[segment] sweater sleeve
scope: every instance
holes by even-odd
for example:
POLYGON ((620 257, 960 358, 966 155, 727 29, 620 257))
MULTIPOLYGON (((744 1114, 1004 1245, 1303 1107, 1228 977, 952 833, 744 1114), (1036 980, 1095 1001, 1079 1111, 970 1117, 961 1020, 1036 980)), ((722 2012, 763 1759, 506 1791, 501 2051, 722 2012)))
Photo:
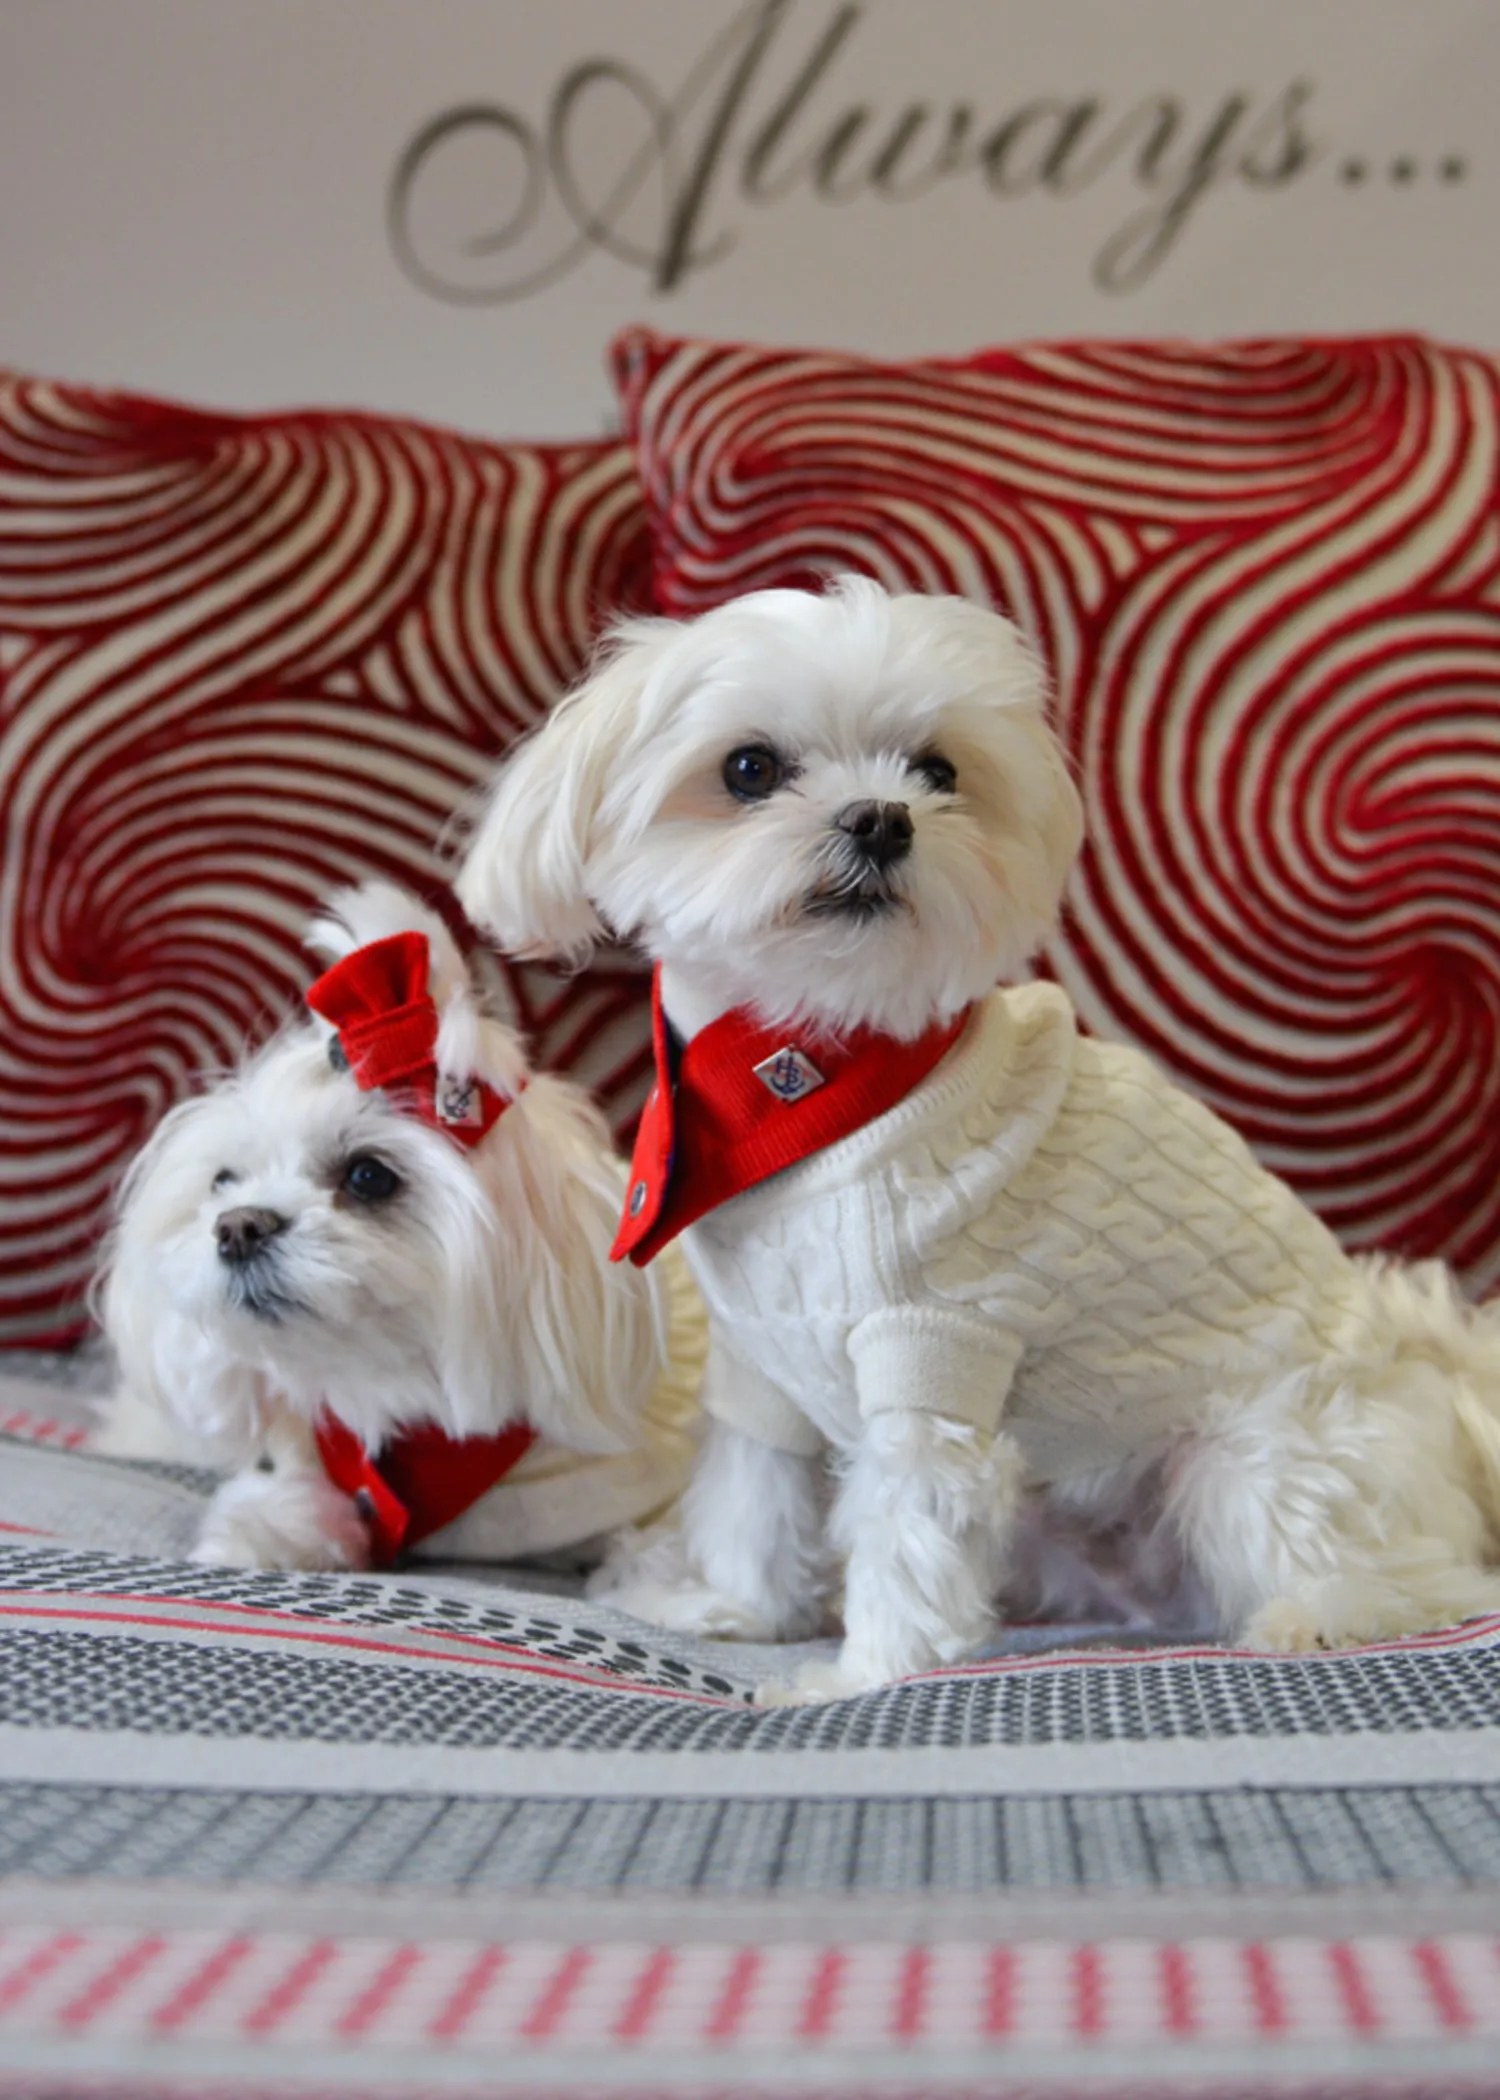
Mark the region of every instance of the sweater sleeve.
POLYGON ((892 1409, 916 1410, 971 1424, 993 1435, 998 1427, 1007 1392, 1022 1352, 1020 1342, 1004 1328, 957 1308, 905 1304, 880 1308, 860 1320, 850 1334, 848 1346, 854 1369, 861 1418, 892 1409))

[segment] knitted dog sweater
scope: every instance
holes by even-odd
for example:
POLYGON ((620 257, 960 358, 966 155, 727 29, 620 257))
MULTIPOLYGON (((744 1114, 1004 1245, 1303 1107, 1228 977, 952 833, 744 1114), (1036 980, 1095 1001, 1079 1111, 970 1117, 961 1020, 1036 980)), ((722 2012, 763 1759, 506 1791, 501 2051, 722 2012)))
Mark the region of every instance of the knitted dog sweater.
POLYGON ((1130 1048, 1080 1037, 1068 998, 1051 984, 1030 984, 988 996, 940 1065, 899 1104, 853 1134, 729 1201, 688 1229, 682 1241, 713 1323, 704 1408, 757 1439, 797 1452, 850 1444, 864 1419, 885 1408, 923 1409, 994 1432, 1003 1414, 1037 1482, 1057 1481, 1152 1452, 1238 1394, 1357 1347, 1368 1293, 1332 1235, 1220 1120, 1130 1048))

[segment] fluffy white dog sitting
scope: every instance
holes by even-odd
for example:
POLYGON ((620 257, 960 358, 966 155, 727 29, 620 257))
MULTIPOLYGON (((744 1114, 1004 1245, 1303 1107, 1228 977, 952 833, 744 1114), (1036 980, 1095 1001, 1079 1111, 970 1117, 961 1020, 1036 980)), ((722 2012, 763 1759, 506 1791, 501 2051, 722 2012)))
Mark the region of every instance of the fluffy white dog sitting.
POLYGON ((846 580, 826 594, 758 592, 686 624, 641 621, 620 628, 593 675, 502 768, 458 887, 470 914, 512 952, 582 954, 604 926, 641 944, 658 965, 658 1072, 617 1251, 644 1261, 681 1230, 713 1329, 703 1401, 713 1421, 685 1506, 685 1566, 641 1560, 616 1600, 672 1624, 765 1638, 809 1631, 842 1570, 845 1643, 838 1666, 808 1674, 793 1697, 849 1692, 969 1654, 985 1641, 1023 1486, 1113 1521, 1150 1493, 1230 1634, 1272 1648, 1338 1645, 1452 1623, 1500 1604, 1500 1327, 1465 1310, 1445 1274, 1359 1265, 1230 1130, 1130 1048, 1080 1038, 1067 997, 1046 982, 1001 991, 1051 927, 1081 832, 1080 802, 1044 717, 1040 672, 1011 624, 978 606, 846 580))
POLYGON ((437 916, 390 886, 373 884, 337 897, 309 941, 335 964, 308 992, 312 1012, 226 1081, 171 1111, 131 1168, 107 1259, 101 1314, 120 1369, 94 1448, 122 1455, 196 1457, 234 1471, 209 1508, 196 1556, 205 1561, 262 1567, 345 1567, 387 1562, 401 1549, 468 1558, 511 1558, 577 1547, 662 1508, 679 1492, 691 1464, 694 1399, 705 1346, 701 1308, 684 1270, 653 1280, 606 1263, 624 1182, 599 1115, 575 1085, 529 1071, 518 1038, 484 1009, 451 937, 437 916))

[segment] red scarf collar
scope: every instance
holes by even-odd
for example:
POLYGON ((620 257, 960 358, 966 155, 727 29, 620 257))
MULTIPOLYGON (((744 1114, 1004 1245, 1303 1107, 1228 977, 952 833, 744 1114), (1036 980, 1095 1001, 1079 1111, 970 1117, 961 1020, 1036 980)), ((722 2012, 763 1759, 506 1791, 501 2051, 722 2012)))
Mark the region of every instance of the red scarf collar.
POLYGON ((455 1520, 503 1478, 536 1440, 536 1432, 526 1423, 513 1423, 494 1436, 453 1439, 435 1425, 423 1424, 399 1433, 373 1459, 359 1440, 340 1420, 325 1412, 316 1424, 316 1440, 324 1468, 333 1484, 356 1501, 369 1529, 374 1566, 389 1567, 400 1552, 455 1520))
POLYGON ((659 967, 652 984, 655 1081, 637 1133, 624 1215, 610 1258, 644 1265, 685 1228, 728 1199, 854 1132, 897 1104, 932 1072, 963 1030, 969 1009, 908 1044, 867 1027, 830 1040, 807 1028, 767 1027, 741 1008, 728 1011, 680 1047, 672 1037, 662 1009, 659 967))
POLYGON ((317 979, 305 994, 310 1009, 334 1025, 340 1057, 361 1090, 390 1090, 425 1123, 448 1134, 459 1145, 471 1149, 483 1140, 509 1103, 479 1078, 439 1074, 436 1062, 439 1016, 429 990, 430 954, 427 936, 410 930, 357 948, 317 979))

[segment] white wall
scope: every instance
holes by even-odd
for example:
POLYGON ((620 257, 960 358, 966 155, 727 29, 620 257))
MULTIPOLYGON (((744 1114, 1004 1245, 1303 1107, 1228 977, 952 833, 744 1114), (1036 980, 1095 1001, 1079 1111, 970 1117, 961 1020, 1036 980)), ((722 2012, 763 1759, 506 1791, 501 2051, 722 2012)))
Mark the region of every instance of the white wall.
POLYGON ((1420 329, 1500 346, 1500 7, 1491 0, 0 0, 0 362, 233 406, 318 401, 407 409, 495 433, 596 434, 609 417, 601 347, 620 322, 897 352, 946 352, 1024 336, 1420 329), (921 179, 946 139, 949 171, 921 179))

